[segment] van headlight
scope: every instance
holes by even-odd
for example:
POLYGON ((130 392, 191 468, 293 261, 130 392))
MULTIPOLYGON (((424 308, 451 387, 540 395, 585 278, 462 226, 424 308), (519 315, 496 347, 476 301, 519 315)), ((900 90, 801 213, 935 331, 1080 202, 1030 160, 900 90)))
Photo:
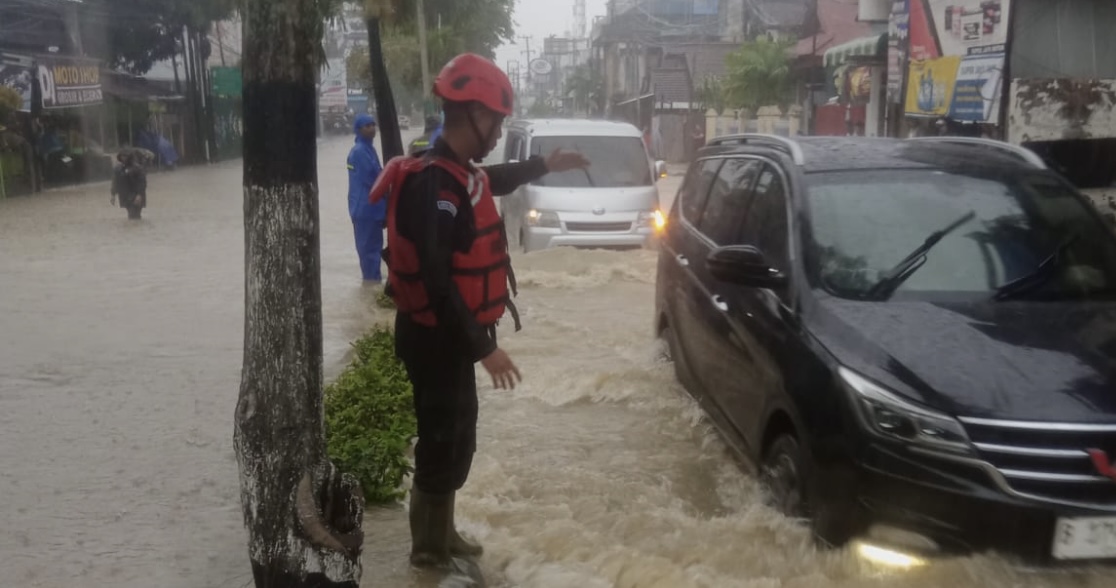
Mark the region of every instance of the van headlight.
POLYGON ((527 222, 529 226, 534 226, 542 228, 560 228, 560 220, 557 213, 553 211, 543 211, 532 209, 527 212, 527 222))
POLYGON ((640 212, 638 222, 640 227, 648 227, 660 231, 664 229, 666 225, 666 216, 659 210, 640 212))
POLYGON ((974 450, 962 425, 955 419, 947 415, 915 404, 904 399, 848 369, 841 367, 837 370, 841 383, 853 394, 858 414, 869 431, 881 438, 910 443, 927 448, 957 454, 973 454, 974 450))

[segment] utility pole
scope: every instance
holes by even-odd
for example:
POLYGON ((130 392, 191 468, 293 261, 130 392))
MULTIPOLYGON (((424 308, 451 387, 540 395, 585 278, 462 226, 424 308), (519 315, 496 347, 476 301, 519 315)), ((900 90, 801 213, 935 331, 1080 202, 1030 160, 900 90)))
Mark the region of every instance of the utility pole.
POLYGON ((363 496, 358 482, 331 464, 326 449, 323 416, 323 349, 319 209, 315 118, 317 61, 323 30, 315 0, 245 0, 243 41, 245 289, 245 322, 242 379, 234 415, 234 447, 239 467, 242 514, 248 531, 249 556, 255 588, 358 588, 361 576, 363 496))
POLYGON ((417 15, 421 62, 421 70, 423 89, 423 112, 424 116, 429 115, 432 110, 430 96, 432 89, 427 41, 427 34, 424 7, 424 0, 417 0, 417 15))

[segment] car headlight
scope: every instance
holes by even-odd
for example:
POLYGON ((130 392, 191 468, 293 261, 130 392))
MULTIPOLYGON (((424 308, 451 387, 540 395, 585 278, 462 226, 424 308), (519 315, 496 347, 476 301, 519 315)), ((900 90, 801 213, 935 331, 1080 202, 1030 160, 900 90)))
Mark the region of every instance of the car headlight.
POLYGON ((660 231, 664 229, 666 225, 666 216, 659 210, 653 210, 640 213, 638 221, 640 227, 651 227, 658 231, 660 231))
POLYGON ((560 221, 557 213, 553 211, 541 211, 534 209, 530 209, 527 214, 527 221, 530 226, 535 226, 543 228, 556 228, 560 227, 560 221))
POLYGON ((870 431, 880 437, 895 441, 903 441, 927 448, 953 453, 972 454, 973 448, 963 426, 955 419, 947 415, 915 404, 906 400, 850 370, 842 367, 837 371, 841 381, 854 395, 859 414, 870 431))

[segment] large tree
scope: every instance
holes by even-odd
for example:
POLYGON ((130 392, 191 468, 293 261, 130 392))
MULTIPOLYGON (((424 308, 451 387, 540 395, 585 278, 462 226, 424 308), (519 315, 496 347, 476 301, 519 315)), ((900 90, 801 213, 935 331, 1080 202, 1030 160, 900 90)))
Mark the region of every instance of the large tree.
POLYGON ((83 4, 78 11, 87 53, 105 56, 108 65, 137 74, 144 74, 157 62, 170 59, 180 53, 184 28, 200 31, 205 31, 212 22, 226 18, 232 14, 241 0, 92 0, 83 4))
POLYGON ((244 119, 245 333, 242 381, 235 413, 234 445, 239 463, 243 512, 249 533, 249 552, 256 588, 356 588, 360 582, 363 504, 359 484, 350 476, 340 473, 327 457, 323 421, 323 349, 315 112, 323 26, 321 0, 244 0, 243 82, 244 119))

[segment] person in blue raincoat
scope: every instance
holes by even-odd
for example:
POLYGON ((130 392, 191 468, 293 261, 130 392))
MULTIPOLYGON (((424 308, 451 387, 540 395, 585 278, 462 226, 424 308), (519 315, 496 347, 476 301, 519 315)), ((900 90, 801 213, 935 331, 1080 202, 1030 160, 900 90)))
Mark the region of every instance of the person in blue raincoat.
POLYGON ((362 113, 354 119, 355 144, 348 157, 349 183, 349 211, 354 227, 356 249, 359 257, 363 280, 379 283, 382 279, 381 263, 384 221, 386 214, 386 201, 373 204, 369 201, 369 192, 382 171, 382 165, 373 143, 377 130, 375 119, 371 115, 362 113))

